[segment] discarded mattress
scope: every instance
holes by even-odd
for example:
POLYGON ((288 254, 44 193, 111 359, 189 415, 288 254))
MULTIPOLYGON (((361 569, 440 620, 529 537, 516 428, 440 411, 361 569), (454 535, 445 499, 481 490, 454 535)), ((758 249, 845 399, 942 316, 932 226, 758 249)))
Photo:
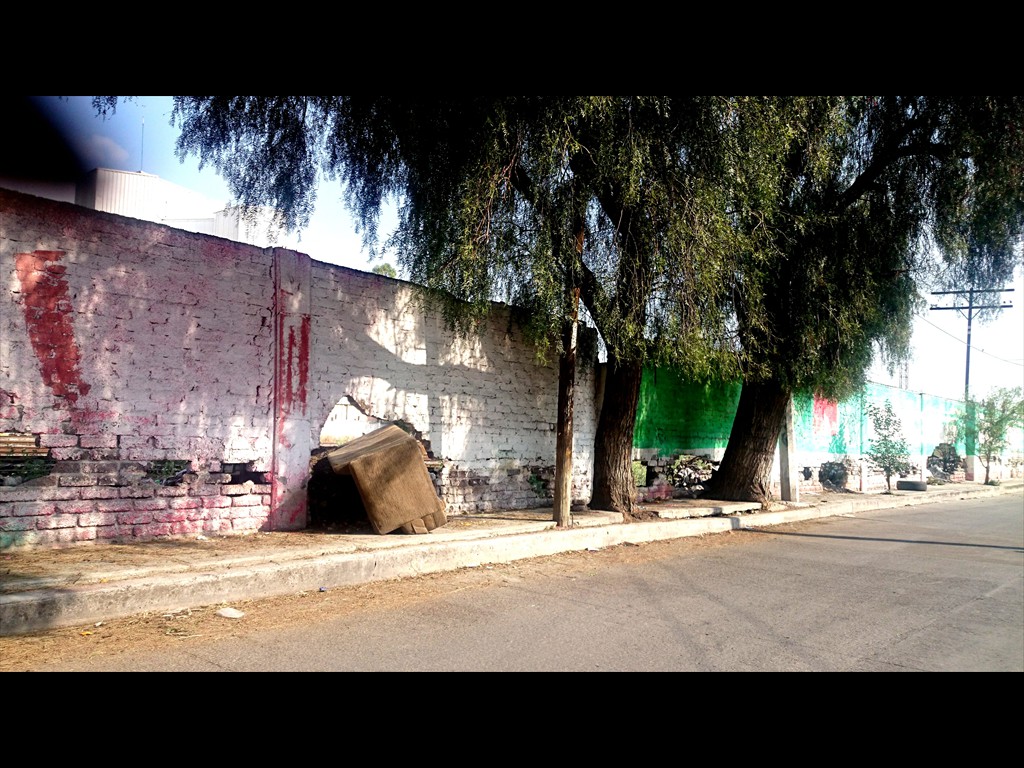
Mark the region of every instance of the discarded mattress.
POLYGON ((438 497, 425 463, 425 451, 417 440, 397 426, 390 425, 362 436, 326 454, 332 470, 337 474, 351 476, 361 497, 371 525, 378 534, 387 534, 400 529, 405 533, 426 533, 447 523, 444 502, 438 497))

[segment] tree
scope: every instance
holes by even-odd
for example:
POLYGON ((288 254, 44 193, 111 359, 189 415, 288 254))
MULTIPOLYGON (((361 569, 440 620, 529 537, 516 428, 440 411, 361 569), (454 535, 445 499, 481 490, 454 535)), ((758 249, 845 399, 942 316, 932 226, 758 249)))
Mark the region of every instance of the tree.
POLYGON ((400 199, 398 230, 383 245, 394 250, 408 275, 458 330, 470 328, 489 313, 491 300, 506 300, 520 310, 525 328, 542 353, 552 350, 561 356, 561 394, 570 380, 569 345, 578 296, 601 334, 608 353, 607 396, 598 424, 593 505, 630 513, 635 502, 630 460, 638 394, 644 363, 655 359, 679 361, 706 375, 718 365, 735 369, 723 305, 734 273, 732 237, 719 179, 727 177, 722 126, 728 126, 729 100, 713 97, 500 97, 418 99, 403 97, 175 97, 174 117, 182 127, 179 149, 219 168, 242 204, 270 204, 284 211, 287 222, 301 225, 309 215, 318 170, 341 181, 369 245, 376 244, 376 221, 385 198, 400 199))
POLYGON ((341 180, 368 243, 376 243, 376 222, 385 197, 401 200, 399 230, 384 245, 395 249, 405 269, 455 326, 469 327, 488 313, 490 301, 498 297, 524 309, 524 324, 540 348, 566 355, 578 295, 608 349, 608 375, 596 446, 593 505, 631 513, 634 499, 630 461, 640 379, 645 364, 674 364, 693 377, 739 377, 744 383, 732 436, 714 485, 715 496, 766 500, 772 459, 791 393, 809 388, 836 399, 858 387, 876 349, 893 361, 904 358, 929 240, 942 246, 949 281, 968 272, 983 283, 1003 279, 1020 255, 1024 150, 1021 97, 624 97, 175 97, 174 118, 183 128, 178 149, 220 169, 242 204, 271 204, 299 225, 308 217, 319 176, 341 180))
POLYGON ((1009 388, 997 388, 979 401, 969 400, 954 419, 952 432, 955 438, 975 445, 978 457, 985 468, 985 485, 990 483, 990 470, 993 462, 1003 454, 1009 446, 1012 429, 1024 427, 1024 395, 1021 387, 1009 388))
POLYGON ((781 97, 759 103, 762 110, 744 109, 739 119, 761 120, 766 127, 785 125, 785 129, 752 145, 773 170, 737 183, 736 224, 747 236, 748 249, 742 256, 740 286, 732 303, 742 350, 743 386, 733 429, 710 493, 723 499, 768 499, 773 454, 791 396, 809 390, 839 400, 860 388, 874 353, 893 364, 907 357, 914 310, 921 305, 917 287, 928 281, 953 284, 969 278, 978 288, 997 285, 1009 278, 1020 261, 1024 212, 1024 101, 1018 97, 892 97, 781 97), (771 120, 773 111, 786 108, 797 119, 771 120), (751 185, 766 185, 761 195, 751 185))
POLYGON ((893 413, 890 401, 886 400, 883 409, 873 404, 867 406, 866 411, 872 420, 875 438, 871 438, 867 456, 881 468, 885 475, 887 492, 891 493, 891 478, 893 474, 904 475, 912 471, 909 459, 909 447, 902 435, 902 427, 900 419, 893 413))
POLYGON ((386 276, 392 278, 397 278, 397 273, 394 267, 389 263, 385 262, 377 265, 372 268, 371 272, 375 274, 386 276))
POLYGON ((731 101, 718 97, 626 97, 608 102, 593 118, 578 127, 579 150, 570 159, 572 173, 595 200, 589 226, 593 246, 583 267, 582 297, 607 347, 606 383, 595 448, 594 506, 632 513, 635 495, 631 459, 640 384, 646 364, 674 364, 696 378, 738 375, 725 304, 735 279, 736 230, 730 226, 724 191, 732 169, 727 161, 731 141, 738 142, 730 125, 731 101))

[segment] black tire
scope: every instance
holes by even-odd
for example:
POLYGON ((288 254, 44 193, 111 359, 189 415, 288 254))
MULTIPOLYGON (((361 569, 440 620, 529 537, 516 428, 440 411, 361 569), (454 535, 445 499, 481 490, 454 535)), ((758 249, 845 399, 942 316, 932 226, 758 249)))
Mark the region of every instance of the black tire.
POLYGON ((926 481, 918 480, 898 480, 896 485, 897 490, 926 491, 928 486, 926 481))

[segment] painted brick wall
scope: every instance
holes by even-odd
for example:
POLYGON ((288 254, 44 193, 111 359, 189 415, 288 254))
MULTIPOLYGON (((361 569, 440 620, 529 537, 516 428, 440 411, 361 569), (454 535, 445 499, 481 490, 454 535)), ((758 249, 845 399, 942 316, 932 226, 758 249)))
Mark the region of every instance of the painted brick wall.
MULTIPOLYGON (((500 305, 485 333, 471 339, 454 339, 438 318, 415 307, 408 283, 317 262, 292 251, 259 248, 0 189, 0 390, 0 432, 36 435, 55 463, 50 475, 13 487, 0 487, 0 546, 55 545, 99 539, 141 539, 206 532, 218 534, 305 527, 310 456, 321 444, 334 445, 395 420, 414 430, 437 459, 436 486, 453 512, 547 505, 554 451, 557 367, 538 364, 500 305), (145 473, 160 461, 185 461, 189 470, 173 487, 152 481, 145 473)), ((596 415, 594 367, 582 364, 576 391, 574 500, 589 500, 596 415)))
MULTIPOLYGON (((921 470, 917 477, 926 477, 927 459, 939 445, 947 440, 947 429, 963 402, 924 393, 913 392, 882 384, 868 382, 858 394, 838 403, 807 395, 794 397, 799 464, 817 468, 824 462, 850 460, 857 466, 870 449, 874 438, 873 423, 866 408, 872 405, 882 408, 887 400, 901 424, 901 433, 910 450, 910 462, 921 470)), ((870 490, 884 487, 884 478, 869 466, 862 468, 863 480, 858 479, 858 486, 870 490)), ((961 441, 956 450, 962 455, 965 447, 961 441)))
POLYGON ((634 441, 634 457, 641 460, 655 457, 680 454, 707 455, 718 461, 724 452, 736 413, 741 389, 739 382, 696 383, 688 380, 672 369, 646 369, 641 385, 634 441))
POLYGON ((271 298, 269 272, 261 254, 227 241, 193 236, 166 227, 92 212, 70 205, 39 201, 23 213, 0 197, 0 273, 9 289, 3 295, 0 377, 9 402, 0 415, 4 431, 39 432, 57 459, 104 458, 108 450, 125 460, 180 459, 213 460, 266 463, 270 406, 272 375, 270 348, 271 298))
POLYGON ((262 526, 269 515, 269 484, 232 485, 221 464, 236 462, 257 471, 270 470, 273 363, 271 355, 272 294, 266 256, 248 247, 69 205, 0 191, 0 271, 6 290, 0 294, 0 431, 34 434, 56 462, 53 474, 23 486, 0 488, 0 544, 60 544, 97 539, 153 538, 157 536, 251 531, 262 526), (193 483, 171 486, 143 482, 147 465, 162 461, 188 461, 196 471, 193 483))
MULTIPOLYGON (((795 442, 795 472, 809 471, 810 476, 798 478, 799 486, 806 490, 819 488, 818 469, 827 462, 849 462, 853 471, 847 485, 862 491, 885 489, 884 476, 863 459, 874 436, 872 422, 865 412, 868 405, 883 406, 887 399, 901 422, 902 432, 910 448, 911 462, 922 470, 919 477, 924 477, 928 457, 946 438, 946 429, 963 402, 868 382, 860 393, 838 403, 804 393, 795 395, 793 399, 795 442)), ((721 459, 727 444, 739 399, 740 385, 734 382, 699 383, 686 380, 673 370, 645 370, 640 397, 634 440, 634 459, 653 467, 665 467, 679 454, 705 455, 716 461, 721 459)), ((772 480, 777 495, 779 488, 779 457, 776 451, 772 480)), ((994 476, 1009 476, 1011 467, 1000 465, 994 476)), ((984 473, 968 471, 968 479, 984 473)), ((962 443, 956 447, 962 456, 964 447, 962 443)), ((1015 446, 1021 441, 1016 436, 1011 444, 1015 446)))
MULTIPOLYGON (((319 431, 310 439, 323 445, 339 444, 385 422, 404 420, 443 464, 437 483, 449 508, 463 513, 550 504, 545 494, 537 495, 538 481, 549 483, 554 452, 558 377, 556 364, 540 364, 503 307, 498 304, 481 335, 460 339, 446 329, 440 316, 419 310, 410 285, 378 275, 313 263, 311 311, 316 318, 311 337, 311 369, 315 371, 309 425, 319 431)), ((589 501, 596 425, 594 358, 579 368, 574 421, 573 499, 589 501)))

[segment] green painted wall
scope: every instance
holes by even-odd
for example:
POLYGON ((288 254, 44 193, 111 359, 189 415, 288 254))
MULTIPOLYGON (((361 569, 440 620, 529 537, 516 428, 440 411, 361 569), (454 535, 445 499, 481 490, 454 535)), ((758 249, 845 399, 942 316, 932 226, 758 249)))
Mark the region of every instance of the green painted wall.
POLYGON ((843 403, 836 404, 804 393, 794 395, 794 427, 797 439, 796 446, 798 453, 840 455, 859 454, 863 430, 859 396, 843 403))
MULTIPOLYGON (((874 430, 865 409, 868 404, 883 406, 888 399, 900 422, 913 456, 927 456, 945 439, 946 429, 962 402, 869 382, 860 393, 839 403, 833 403, 805 393, 794 396, 794 423, 798 464, 816 466, 825 461, 859 457, 869 449, 874 430)), ((670 369, 647 369, 641 385, 634 445, 636 450, 670 456, 681 452, 698 453, 720 452, 726 447, 737 407, 741 388, 738 382, 699 383, 686 380, 670 369)), ((962 455, 963 445, 957 445, 958 450, 962 455)))
POLYGON ((643 450, 653 450, 665 457, 682 452, 710 452, 726 448, 739 399, 740 382, 703 384, 687 381, 672 369, 646 369, 641 384, 633 447, 643 450))
MULTIPOLYGON (((951 400, 923 393, 924 403, 924 413, 933 414, 933 418, 928 421, 926 436, 934 443, 932 450, 940 443, 947 442, 947 428, 954 420, 957 414, 963 407, 963 402, 958 400, 951 400)), ((960 440, 955 444, 958 454, 963 455, 965 448, 964 441, 960 440)))

